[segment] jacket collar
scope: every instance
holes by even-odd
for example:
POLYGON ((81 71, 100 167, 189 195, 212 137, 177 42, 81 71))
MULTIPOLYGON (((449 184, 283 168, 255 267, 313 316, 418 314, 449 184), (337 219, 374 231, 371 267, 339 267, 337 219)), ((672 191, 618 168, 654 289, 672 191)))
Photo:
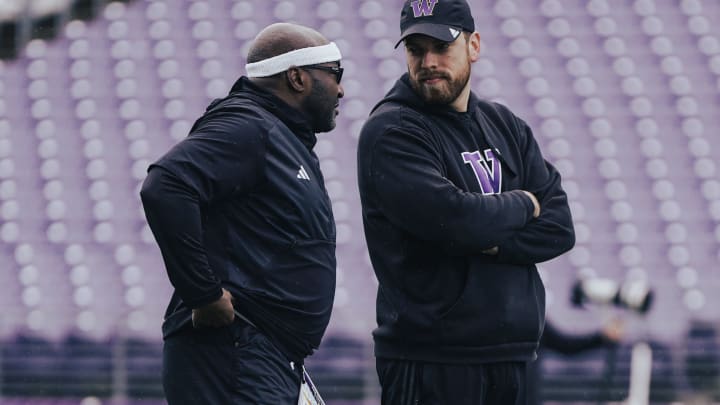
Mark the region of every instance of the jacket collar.
MULTIPOLYGON (((249 99, 278 118, 293 132, 308 149, 312 149, 317 142, 317 138, 309 122, 308 118, 305 114, 290 106, 281 99, 267 90, 254 84, 246 77, 242 75, 235 83, 231 89, 229 95, 224 99, 218 101, 235 98, 242 99, 249 99)), ((208 109, 213 108, 212 103, 208 109)))

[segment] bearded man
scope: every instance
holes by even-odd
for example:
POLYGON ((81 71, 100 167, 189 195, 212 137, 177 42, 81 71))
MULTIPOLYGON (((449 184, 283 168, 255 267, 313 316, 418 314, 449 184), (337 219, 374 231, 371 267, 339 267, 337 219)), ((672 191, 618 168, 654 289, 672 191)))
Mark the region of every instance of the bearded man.
POLYGON ((528 125, 503 105, 482 100, 470 90, 471 65, 480 58, 480 35, 475 29, 471 11, 465 0, 407 0, 402 9, 400 23, 408 70, 372 111, 360 134, 358 154, 358 172, 364 229, 372 264, 379 283, 377 294, 377 328, 373 331, 377 371, 382 389, 382 405, 438 404, 517 405, 526 403, 526 365, 535 358, 545 319, 545 291, 535 265, 572 249, 575 240, 571 215, 558 171, 544 159, 528 125))

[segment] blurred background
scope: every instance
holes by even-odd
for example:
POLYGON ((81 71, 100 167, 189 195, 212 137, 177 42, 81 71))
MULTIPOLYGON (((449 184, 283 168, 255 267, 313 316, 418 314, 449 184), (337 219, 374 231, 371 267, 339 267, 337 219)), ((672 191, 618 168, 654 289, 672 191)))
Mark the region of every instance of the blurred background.
MULTIPOLYGON (((401 0, 262 0, 244 1, 222 0, 0 0, 0 347, 0 403, 53 405, 164 404, 160 383, 161 321, 171 290, 157 247, 145 222, 138 193, 148 165, 184 136, 211 99, 224 96, 243 71, 245 53, 258 31, 272 22, 289 21, 315 27, 342 49, 345 93, 336 131, 321 135, 316 150, 322 163, 338 226, 338 284, 334 311, 325 341, 307 364, 328 404, 354 405, 379 403, 370 331, 374 328, 375 279, 366 253, 356 181, 355 151, 358 133, 371 108, 405 70, 403 49, 392 49, 398 35, 401 0)), ((472 88, 480 97, 504 103, 531 125, 546 157, 563 173, 577 232, 577 246, 569 254, 539 266, 548 291, 548 318, 566 333, 591 333, 612 317, 623 319, 624 337, 617 350, 595 349, 571 357, 549 353, 544 358, 542 396, 550 403, 602 403, 623 401, 628 395, 632 345, 645 341, 652 350, 650 397, 652 404, 720 402, 720 337, 720 171, 720 0, 469 0, 482 41, 482 59, 472 66, 472 88), (600 278, 621 286, 640 282, 654 298, 649 308, 636 309, 620 298, 604 303, 572 300, 579 279, 600 278)))

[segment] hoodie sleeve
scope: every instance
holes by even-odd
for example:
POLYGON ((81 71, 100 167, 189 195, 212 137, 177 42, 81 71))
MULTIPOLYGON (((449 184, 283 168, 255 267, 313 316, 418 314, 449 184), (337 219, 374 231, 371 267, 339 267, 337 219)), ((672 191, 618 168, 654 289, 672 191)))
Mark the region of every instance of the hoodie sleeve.
POLYGON ((520 132, 524 134, 526 146, 524 152, 524 189, 533 193, 537 198, 541 207, 541 213, 539 217, 531 221, 497 246, 499 250, 498 260, 505 263, 524 264, 534 264, 549 260, 569 250, 574 246, 575 238, 574 229, 566 194, 561 186, 561 177, 558 171, 544 159, 530 129, 525 123, 521 122, 520 132))
POLYGON ((234 127, 218 132, 195 132, 179 143, 157 162, 151 166, 140 193, 147 220, 160 249, 170 281, 185 304, 191 308, 196 308, 217 300, 222 294, 220 282, 211 269, 203 242, 203 211, 216 202, 235 192, 241 192, 253 186, 261 176, 264 148, 260 134, 240 132, 240 128, 234 127))
POLYGON ((424 127, 403 120, 403 127, 378 128, 378 125, 368 125, 363 130, 367 136, 361 136, 358 156, 361 193, 366 201, 371 199, 378 210, 396 226, 422 240, 435 241, 444 245, 461 241, 464 246, 471 245, 478 249, 486 249, 508 239, 518 230, 523 228, 532 217, 533 207, 531 200, 519 190, 496 195, 483 195, 462 190, 442 175, 444 163, 438 151, 439 147, 433 144, 424 127))

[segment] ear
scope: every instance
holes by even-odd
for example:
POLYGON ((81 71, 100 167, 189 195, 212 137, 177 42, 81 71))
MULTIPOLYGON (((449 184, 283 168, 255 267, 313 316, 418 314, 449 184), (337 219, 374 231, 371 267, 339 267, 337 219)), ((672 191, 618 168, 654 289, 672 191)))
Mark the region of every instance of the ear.
POLYGON ((303 93, 306 89, 307 85, 307 81, 304 79, 302 70, 296 67, 290 67, 285 73, 286 80, 288 87, 291 91, 299 93, 303 93))
POLYGON ((480 57, 481 40, 480 35, 477 31, 470 34, 467 42, 468 48, 468 54, 471 62, 476 62, 480 57))

